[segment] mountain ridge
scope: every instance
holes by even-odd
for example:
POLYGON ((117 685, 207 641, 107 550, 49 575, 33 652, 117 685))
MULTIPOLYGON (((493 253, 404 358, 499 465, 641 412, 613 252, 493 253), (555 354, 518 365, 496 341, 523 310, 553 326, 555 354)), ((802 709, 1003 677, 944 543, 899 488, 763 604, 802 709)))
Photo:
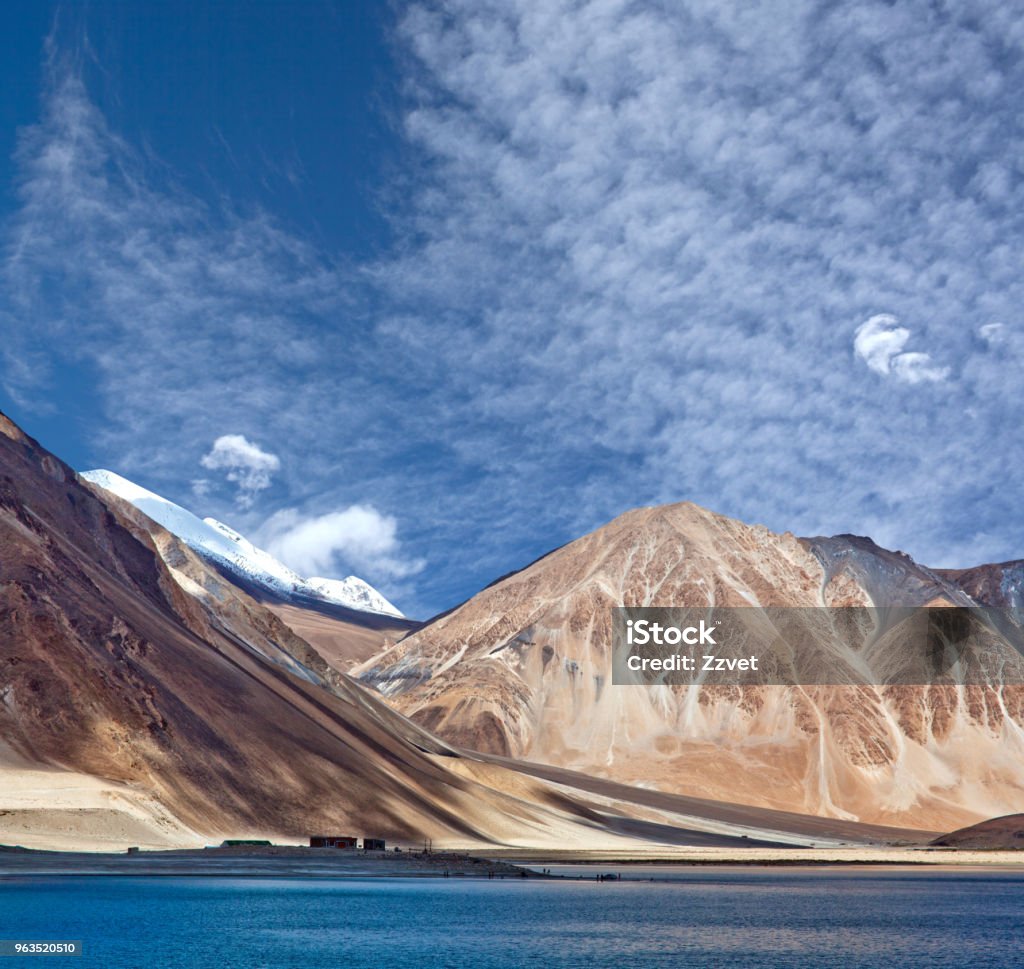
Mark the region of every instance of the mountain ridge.
POLYGON ((889 687, 615 687, 611 681, 611 613, 616 606, 956 606, 974 602, 954 580, 861 537, 802 538, 748 525, 685 502, 628 512, 482 591, 448 614, 352 669, 416 722, 454 743, 503 757, 535 761, 631 784, 654 783, 660 790, 884 824, 917 824, 943 829, 1013 810, 1024 798, 1024 690, 1018 685, 889 687))

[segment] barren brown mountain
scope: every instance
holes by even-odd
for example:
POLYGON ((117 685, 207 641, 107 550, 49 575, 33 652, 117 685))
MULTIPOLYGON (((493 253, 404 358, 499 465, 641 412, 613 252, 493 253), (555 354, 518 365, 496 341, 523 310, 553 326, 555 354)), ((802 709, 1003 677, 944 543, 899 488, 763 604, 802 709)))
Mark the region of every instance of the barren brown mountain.
POLYGON ((455 749, 397 713, 375 695, 332 667, 309 642, 142 513, 89 484, 0 415, 0 841, 55 848, 193 845, 233 835, 299 839, 315 832, 355 833, 416 842, 602 847, 631 851, 641 844, 754 844, 921 839, 922 835, 626 787, 556 769, 496 760, 455 749))
MULTIPOLYGON (((611 683, 611 612, 615 606, 971 606, 980 587, 966 575, 934 572, 857 536, 802 539, 724 518, 689 503, 632 511, 495 584, 354 670, 418 723, 455 744, 677 793, 838 818, 941 829, 1024 808, 1024 689, 1019 686, 838 686, 670 687, 616 686, 611 683)), ((1019 666, 1021 657, 1012 650, 993 659, 1019 666)), ((838 651, 828 662, 850 664, 838 651)))

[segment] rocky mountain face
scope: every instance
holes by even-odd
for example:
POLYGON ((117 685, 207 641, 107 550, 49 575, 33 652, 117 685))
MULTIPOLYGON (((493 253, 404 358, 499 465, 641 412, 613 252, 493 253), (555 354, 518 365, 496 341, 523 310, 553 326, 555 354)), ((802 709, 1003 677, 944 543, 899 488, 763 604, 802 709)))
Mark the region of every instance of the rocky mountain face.
POLYGON ((428 836, 438 845, 502 844, 637 851, 641 845, 791 844, 923 840, 923 834, 630 788, 600 779, 459 750, 407 719, 349 677, 292 627, 180 539, 128 502, 83 479, 0 415, 0 842, 55 848, 198 845, 228 837, 267 837, 296 841, 318 832, 380 836, 413 844, 428 836))
MULTIPOLYGON (((1018 810, 1024 805, 1024 687, 1004 684, 881 686, 848 678, 836 686, 614 686, 611 681, 611 614, 616 606, 955 606, 1015 604, 1021 563, 956 573, 930 570, 867 539, 850 536, 804 539, 731 520, 688 503, 633 511, 485 589, 466 603, 362 664, 354 671, 419 724, 455 744, 665 791, 837 818, 947 830, 959 824, 1018 810)), ((1021 657, 1011 649, 997 661, 1020 664, 1021 657)))

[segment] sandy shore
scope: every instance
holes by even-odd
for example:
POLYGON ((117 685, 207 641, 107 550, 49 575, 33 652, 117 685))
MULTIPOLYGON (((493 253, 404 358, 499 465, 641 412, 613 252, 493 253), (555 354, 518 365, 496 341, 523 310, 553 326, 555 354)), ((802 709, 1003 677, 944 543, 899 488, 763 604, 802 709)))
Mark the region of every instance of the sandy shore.
POLYGON ((1024 869, 1024 852, 905 848, 781 849, 676 848, 654 845, 646 852, 569 850, 479 849, 473 854, 462 852, 368 852, 286 846, 147 851, 133 853, 42 851, 0 847, 0 878, 39 875, 88 875, 355 878, 387 877, 536 878, 540 867, 566 865, 632 867, 655 876, 656 866, 854 867, 974 869, 1024 869))

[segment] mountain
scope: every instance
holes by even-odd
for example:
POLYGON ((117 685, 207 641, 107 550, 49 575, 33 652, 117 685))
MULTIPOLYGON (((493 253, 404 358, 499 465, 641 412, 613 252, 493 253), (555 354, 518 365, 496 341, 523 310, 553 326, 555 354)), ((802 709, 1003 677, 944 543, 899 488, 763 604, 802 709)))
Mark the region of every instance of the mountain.
POLYGON ((461 750, 395 712, 376 695, 336 669, 308 642, 204 557, 133 504, 82 478, 0 414, 0 841, 50 848, 199 845, 227 837, 266 837, 298 841, 317 831, 374 835, 411 844, 430 837, 439 845, 508 845, 604 848, 633 852, 643 845, 791 844, 925 840, 925 834, 669 794, 461 750))
POLYGON ((313 597, 332 603, 349 607, 358 611, 372 612, 404 618, 403 614, 392 604, 366 582, 354 576, 349 576, 344 579, 336 579, 320 577, 311 577, 303 581, 313 597))
MULTIPOLYGON (((1024 807, 1024 689, 1019 684, 875 686, 861 676, 862 657, 830 646, 797 658, 809 665, 824 659, 836 673, 837 686, 613 686, 610 618, 616 606, 963 606, 975 605, 976 573, 940 573, 855 535, 804 539, 747 525, 686 503, 632 511, 493 584, 459 607, 354 668, 354 672, 415 721, 453 744, 669 792, 823 816, 943 830, 1024 807)), ((1011 682, 1022 683, 1021 656, 999 640, 985 661, 1004 665, 1011 682)), ((896 640, 883 658, 896 666, 913 661, 913 643, 896 640)))
POLYGON ((971 850, 999 851, 1012 850, 1024 850, 1024 813, 992 819, 954 831, 934 840, 930 843, 936 847, 950 847, 971 850))
POLYGON ((228 526, 212 518, 202 519, 178 505, 110 471, 100 469, 81 473, 81 477, 128 501, 166 529, 179 537, 196 551, 249 582, 264 586, 273 594, 314 599, 360 611, 377 613, 403 618, 403 614, 382 595, 361 579, 352 575, 342 580, 317 577, 303 578, 228 526))
POLYGON ((1009 609, 1024 610, 1024 561, 1014 561, 960 570, 937 570, 937 574, 964 591, 978 602, 1009 609))
MULTIPOLYGON (((201 843, 209 838, 268 831, 300 838, 305 831, 358 829, 397 837, 491 837, 490 828, 513 830, 541 811, 450 772, 444 762, 451 750, 406 721, 329 668, 277 618, 227 583, 202 588, 204 564, 183 545, 177 547, 178 572, 167 566, 146 529, 120 512, 115 497, 107 504, 69 468, 0 416, 0 808, 0 827, 12 826, 53 846, 70 831, 92 843, 201 843)), ((175 561, 174 536, 162 534, 175 561)))

